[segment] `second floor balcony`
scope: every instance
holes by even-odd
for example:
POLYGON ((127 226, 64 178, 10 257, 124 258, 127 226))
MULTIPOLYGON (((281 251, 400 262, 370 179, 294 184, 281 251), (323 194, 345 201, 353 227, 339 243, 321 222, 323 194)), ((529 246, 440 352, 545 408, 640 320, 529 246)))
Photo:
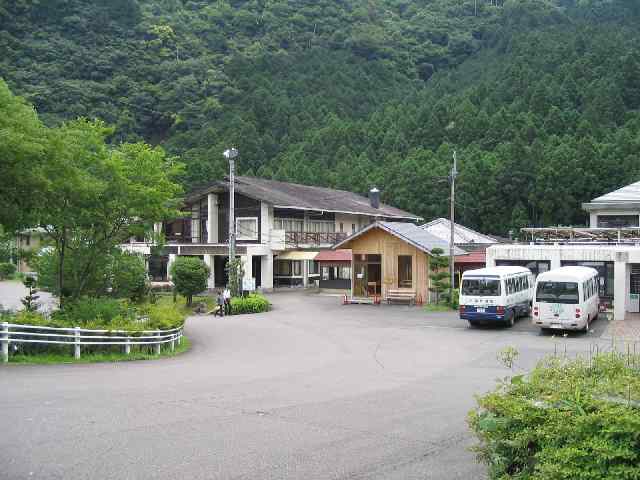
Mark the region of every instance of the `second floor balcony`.
POLYGON ((286 248, 295 248, 303 246, 329 246, 337 243, 343 240, 347 237, 347 233, 337 232, 311 232, 285 231, 285 244, 286 248))

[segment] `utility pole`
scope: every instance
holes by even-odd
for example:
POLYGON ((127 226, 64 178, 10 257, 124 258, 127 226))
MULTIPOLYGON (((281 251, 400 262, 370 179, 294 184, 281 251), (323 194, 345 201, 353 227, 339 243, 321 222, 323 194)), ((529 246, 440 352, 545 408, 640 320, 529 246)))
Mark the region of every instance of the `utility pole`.
POLYGON ((223 155, 229 162, 229 221, 228 243, 229 245, 229 270, 231 269, 232 263, 235 259, 235 215, 234 211, 235 195, 235 159, 238 155, 238 150, 233 147, 224 151, 223 155))
POLYGON ((455 276, 454 267, 454 251, 455 247, 454 243, 455 227, 455 180, 458 173, 457 170, 457 159, 456 152, 454 149, 453 158, 453 164, 450 175, 450 183, 451 187, 450 198, 450 250, 449 261, 450 287, 451 293, 453 293, 455 276))

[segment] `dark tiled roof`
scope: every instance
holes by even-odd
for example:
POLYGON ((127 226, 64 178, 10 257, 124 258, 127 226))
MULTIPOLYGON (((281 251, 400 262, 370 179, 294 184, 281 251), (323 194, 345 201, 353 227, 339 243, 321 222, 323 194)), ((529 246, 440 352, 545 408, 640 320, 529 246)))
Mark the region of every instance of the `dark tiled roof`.
MULTIPOLYGON (((372 207, 367 197, 351 192, 321 187, 311 186, 252 177, 238 176, 235 183, 236 191, 240 194, 259 200, 267 202, 279 208, 289 208, 333 212, 338 212, 414 220, 419 220, 420 217, 397 208, 381 203, 378 209, 372 207)), ((216 183, 189 196, 187 201, 195 199, 210 192, 221 191, 226 191, 228 187, 228 182, 216 182, 216 183)))
MULTIPOLYGON (((428 232, 412 223, 402 222, 392 222, 378 221, 352 235, 343 241, 336 244, 333 248, 338 248, 342 246, 348 246, 350 241, 373 228, 380 228, 421 250, 430 254, 434 248, 439 248, 443 250, 443 256, 449 256, 449 244, 446 242, 432 235, 428 232)), ((464 255, 466 252, 454 246, 454 255, 464 255)))

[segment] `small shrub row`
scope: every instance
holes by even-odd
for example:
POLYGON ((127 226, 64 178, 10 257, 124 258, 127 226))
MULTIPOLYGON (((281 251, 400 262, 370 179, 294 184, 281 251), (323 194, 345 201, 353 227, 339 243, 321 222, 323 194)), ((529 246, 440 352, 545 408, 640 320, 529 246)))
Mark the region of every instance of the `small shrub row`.
POLYGON ((231 300, 231 314, 239 314, 258 313, 265 312, 270 310, 271 305, 265 297, 259 294, 251 294, 244 297, 233 297, 231 300))
POLYGON ((5 317, 10 323, 66 328, 80 327, 86 329, 127 330, 134 332, 144 330, 162 330, 175 328, 183 325, 186 317, 185 309, 170 302, 134 304, 126 300, 103 297, 94 298, 88 297, 66 304, 64 310, 53 312, 49 319, 37 312, 22 311, 5 317))
POLYGON ((616 353, 606 353, 583 359, 549 358, 542 362, 527 376, 518 375, 504 380, 494 392, 478 398, 479 407, 469 414, 469 424, 481 440, 476 448, 479 458, 489 465, 490 478, 503 480, 554 479, 640 479, 640 356, 616 353))

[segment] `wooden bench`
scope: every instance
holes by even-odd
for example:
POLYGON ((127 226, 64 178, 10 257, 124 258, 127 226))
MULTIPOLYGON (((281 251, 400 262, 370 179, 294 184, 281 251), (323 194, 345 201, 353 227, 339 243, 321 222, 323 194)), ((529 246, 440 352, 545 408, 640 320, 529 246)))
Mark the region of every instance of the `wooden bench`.
POLYGON ((416 293, 414 290, 406 289, 391 289, 388 290, 386 299, 388 304, 394 301, 408 302, 410 306, 411 305, 415 304, 416 297, 416 293))

